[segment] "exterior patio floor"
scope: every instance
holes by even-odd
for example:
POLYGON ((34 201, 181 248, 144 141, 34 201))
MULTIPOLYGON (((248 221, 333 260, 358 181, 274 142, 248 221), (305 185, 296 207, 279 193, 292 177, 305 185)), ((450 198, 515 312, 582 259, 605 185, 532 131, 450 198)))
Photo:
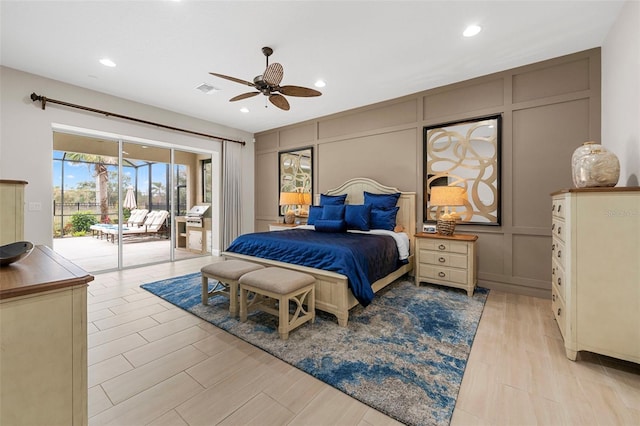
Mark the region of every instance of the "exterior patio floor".
MULTIPOLYGON (((100 271, 104 271, 117 269, 118 255, 118 244, 91 236, 77 237, 54 238, 52 247, 54 251, 88 272, 94 273, 100 271)), ((123 267, 125 268, 170 261, 171 240, 152 237, 143 238, 128 238, 123 240, 123 267)), ((175 260, 181 260, 205 256, 184 249, 175 249, 175 260)))

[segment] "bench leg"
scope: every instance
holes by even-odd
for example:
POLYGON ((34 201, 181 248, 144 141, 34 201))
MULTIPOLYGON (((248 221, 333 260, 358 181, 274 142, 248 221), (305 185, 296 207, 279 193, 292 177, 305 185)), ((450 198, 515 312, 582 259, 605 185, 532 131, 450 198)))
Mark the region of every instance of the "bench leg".
POLYGON ((204 305, 208 305, 208 278, 204 275, 203 274, 201 279, 202 281, 201 287, 202 285, 202 304, 204 305))
POLYGON ((247 290, 240 286, 240 321, 242 322, 246 322, 247 320, 247 290))
POLYGON ((278 329, 279 335, 282 340, 287 340, 289 336, 289 328, 290 324, 289 315, 289 297, 278 297, 279 304, 279 324, 278 329))

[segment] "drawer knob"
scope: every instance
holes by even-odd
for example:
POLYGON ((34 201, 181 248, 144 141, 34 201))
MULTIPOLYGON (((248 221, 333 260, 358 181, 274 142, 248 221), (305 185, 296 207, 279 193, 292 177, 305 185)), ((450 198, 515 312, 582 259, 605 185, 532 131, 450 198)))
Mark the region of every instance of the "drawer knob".
POLYGON ((438 246, 439 250, 445 250, 446 248, 446 246, 442 244, 441 244, 438 246))
POLYGON ((439 272, 438 275, 439 277, 443 278, 447 275, 443 272, 439 272))
POLYGON ((556 269, 554 266, 552 269, 552 276, 555 275, 556 271, 556 269))
POLYGON ((556 211, 555 210, 555 206, 556 208, 555 204, 552 204, 552 212, 556 211))
POLYGON ((552 244, 552 252, 555 251, 555 244, 552 244))
POLYGON ((558 252, 557 257, 560 258, 561 258, 561 250, 558 250, 558 252))
POLYGON ((562 285, 562 281, 561 277, 558 277, 557 282, 560 287, 562 285))
POLYGON ((559 205, 558 208, 558 213, 560 213, 562 205, 559 205))
POLYGON ((441 263, 445 263, 446 261, 447 260, 443 257, 441 257, 437 260, 441 263))
POLYGON ((561 314, 561 308, 558 308, 557 312, 557 316, 560 316, 561 314))
POLYGON ((554 301, 555 303, 556 299, 556 295, 554 294, 552 294, 552 301, 554 301))
POLYGON ((555 225, 557 224, 553 223, 551 229, 554 230, 555 229, 555 225))
POLYGON ((560 225, 558 228, 558 229, 557 233, 560 234, 561 234, 561 229, 562 229, 560 225))

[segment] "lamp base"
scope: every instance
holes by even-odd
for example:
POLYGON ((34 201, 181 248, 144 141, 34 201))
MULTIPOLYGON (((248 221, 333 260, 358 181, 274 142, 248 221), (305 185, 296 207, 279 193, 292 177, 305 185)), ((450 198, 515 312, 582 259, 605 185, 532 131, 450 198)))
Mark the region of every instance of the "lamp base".
POLYGON ((293 224, 295 220, 295 212, 292 210, 288 210, 285 214, 285 224, 293 224))
POLYGON ((455 220, 443 219, 438 219, 436 223, 436 230, 438 234, 448 236, 453 235, 455 228, 456 222, 455 220))

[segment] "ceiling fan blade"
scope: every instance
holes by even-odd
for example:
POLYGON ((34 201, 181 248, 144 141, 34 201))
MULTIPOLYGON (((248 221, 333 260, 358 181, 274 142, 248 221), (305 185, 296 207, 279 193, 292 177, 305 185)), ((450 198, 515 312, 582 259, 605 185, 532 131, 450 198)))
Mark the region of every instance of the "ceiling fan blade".
POLYGON ((285 85, 287 86, 282 86, 278 88, 278 91, 284 94, 284 95, 300 97, 313 97, 322 95, 322 93, 316 90, 299 86, 285 85))
POLYGON ((261 93, 259 92, 250 92, 242 94, 241 94, 234 97, 229 100, 231 102, 240 100, 252 97, 257 95, 261 93))
POLYGON ((228 76, 221 74, 210 72, 210 74, 215 76, 229 80, 234 82, 253 87, 255 87, 255 84, 251 82, 240 79, 234 77, 228 76))
POLYGON ((272 86, 278 86, 282 80, 283 76, 283 68, 281 64, 277 63, 273 63, 268 65, 263 75, 263 81, 272 86))
POLYGON ((279 94, 271 94, 269 97, 270 102, 277 107, 283 110, 287 111, 291 108, 288 102, 285 97, 279 94))

